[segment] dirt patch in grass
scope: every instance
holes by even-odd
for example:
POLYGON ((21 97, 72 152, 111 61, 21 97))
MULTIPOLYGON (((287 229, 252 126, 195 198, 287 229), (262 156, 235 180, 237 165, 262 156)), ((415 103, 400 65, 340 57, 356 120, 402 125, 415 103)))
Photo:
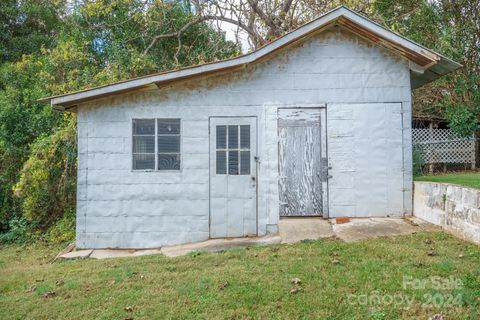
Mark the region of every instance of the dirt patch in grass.
POLYGON ((439 232, 347 243, 336 240, 311 241, 290 245, 281 245, 230 250, 220 253, 204 253, 175 258, 156 256, 102 260, 61 261, 52 265, 47 263, 59 250, 40 246, 24 248, 9 246, 0 248, 0 319, 122 319, 126 318, 141 319, 241 319, 245 318, 280 319, 398 319, 426 318, 441 313, 448 319, 479 319, 480 299, 480 248, 439 232), (460 281, 461 285, 453 285, 447 288, 434 288, 429 279, 442 281, 451 279, 460 281), (425 289, 416 288, 415 280, 428 281, 425 289))

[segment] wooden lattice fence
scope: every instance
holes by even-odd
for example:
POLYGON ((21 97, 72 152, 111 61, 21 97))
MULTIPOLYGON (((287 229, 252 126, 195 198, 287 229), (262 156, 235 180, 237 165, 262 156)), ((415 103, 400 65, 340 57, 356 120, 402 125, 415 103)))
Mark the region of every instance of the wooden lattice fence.
POLYGON ((430 128, 426 129, 413 129, 412 135, 413 145, 421 154, 424 164, 453 163, 469 163, 474 165, 476 160, 475 153, 475 143, 476 141, 474 136, 467 138, 458 137, 451 129, 435 129, 430 128))

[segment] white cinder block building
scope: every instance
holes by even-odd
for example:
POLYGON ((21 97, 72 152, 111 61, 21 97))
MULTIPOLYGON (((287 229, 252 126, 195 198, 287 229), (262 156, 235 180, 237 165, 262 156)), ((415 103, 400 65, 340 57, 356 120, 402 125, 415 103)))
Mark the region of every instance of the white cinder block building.
POLYGON ((402 216, 412 214, 412 197, 411 90, 460 67, 457 63, 383 28, 344 7, 340 7, 252 53, 233 59, 152 75, 46 99, 56 109, 78 113, 77 248, 145 248, 199 241, 211 238, 253 236, 275 232, 280 218, 289 216, 350 217, 402 216))

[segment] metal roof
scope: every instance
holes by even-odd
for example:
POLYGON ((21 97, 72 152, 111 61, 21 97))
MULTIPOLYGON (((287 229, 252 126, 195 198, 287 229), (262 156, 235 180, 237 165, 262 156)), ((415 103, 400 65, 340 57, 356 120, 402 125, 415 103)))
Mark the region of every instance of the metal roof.
POLYGON ((111 95, 118 94, 188 78, 237 69, 256 62, 268 55, 291 44, 295 43, 316 32, 324 30, 333 25, 340 25, 361 37, 380 45, 410 61, 412 88, 417 88, 461 67, 460 64, 383 27, 376 23, 344 6, 341 6, 250 53, 235 58, 158 73, 75 92, 44 98, 38 101, 46 103, 50 102, 53 108, 63 110, 83 102, 111 95))

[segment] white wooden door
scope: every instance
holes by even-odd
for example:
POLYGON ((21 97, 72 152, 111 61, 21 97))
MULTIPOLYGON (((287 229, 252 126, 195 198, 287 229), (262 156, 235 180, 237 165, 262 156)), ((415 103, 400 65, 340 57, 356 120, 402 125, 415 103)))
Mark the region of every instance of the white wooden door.
POLYGON ((325 108, 282 108, 278 110, 279 150, 279 180, 280 216, 327 216, 327 168, 325 130, 325 108))
POLYGON ((256 141, 257 134, 256 117, 211 117, 210 122, 210 238, 232 237, 253 236, 257 234, 257 211, 256 206, 257 184, 256 152, 257 148, 256 141))

